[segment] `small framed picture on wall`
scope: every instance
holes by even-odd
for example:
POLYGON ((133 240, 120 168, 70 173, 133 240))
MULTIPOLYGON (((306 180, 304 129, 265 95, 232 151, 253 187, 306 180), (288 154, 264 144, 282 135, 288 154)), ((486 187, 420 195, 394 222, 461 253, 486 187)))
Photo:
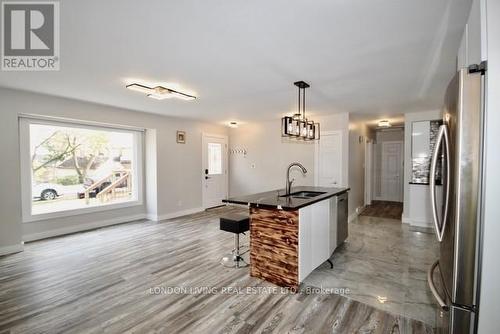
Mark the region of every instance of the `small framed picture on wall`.
POLYGON ((184 131, 177 131, 176 138, 177 143, 184 144, 186 143, 186 132, 184 131))

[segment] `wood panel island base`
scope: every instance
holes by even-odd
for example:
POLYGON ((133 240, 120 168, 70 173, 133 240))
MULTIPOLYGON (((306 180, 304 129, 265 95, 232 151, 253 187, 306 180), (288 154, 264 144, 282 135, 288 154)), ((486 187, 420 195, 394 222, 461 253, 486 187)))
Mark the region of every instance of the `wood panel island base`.
POLYGON ((290 196, 279 196, 279 192, 275 191, 228 199, 227 203, 247 204, 250 208, 250 275, 293 290, 297 290, 301 282, 317 267, 330 258, 333 252, 347 237, 347 188, 296 187, 290 196), (303 193, 309 193, 316 196, 308 198, 303 193))
POLYGON ((283 287, 297 288, 299 284, 299 258, 298 254, 299 246, 299 214, 298 210, 292 211, 287 211, 275 209, 268 209, 250 208, 250 272, 251 276, 263 279, 283 287))

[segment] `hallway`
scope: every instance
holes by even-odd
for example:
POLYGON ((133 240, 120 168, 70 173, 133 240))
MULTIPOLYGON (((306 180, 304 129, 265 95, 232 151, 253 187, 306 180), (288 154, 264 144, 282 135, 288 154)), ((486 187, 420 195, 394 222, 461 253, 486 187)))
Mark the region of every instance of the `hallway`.
POLYGON ((372 201, 372 204, 366 206, 360 215, 363 216, 375 217, 401 220, 403 209, 403 203, 399 202, 383 201, 372 201))

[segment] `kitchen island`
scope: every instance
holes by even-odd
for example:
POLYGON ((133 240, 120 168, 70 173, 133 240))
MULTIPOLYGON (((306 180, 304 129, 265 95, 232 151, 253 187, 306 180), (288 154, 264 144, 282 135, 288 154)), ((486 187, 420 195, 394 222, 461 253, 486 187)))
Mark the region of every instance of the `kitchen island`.
POLYGON ((297 289, 300 283, 318 266, 329 259, 335 248, 347 238, 347 193, 350 188, 334 188, 299 186, 293 188, 290 194, 286 196, 284 190, 278 190, 231 198, 223 201, 229 203, 247 205, 250 211, 250 272, 251 276, 260 278, 281 286, 297 289))

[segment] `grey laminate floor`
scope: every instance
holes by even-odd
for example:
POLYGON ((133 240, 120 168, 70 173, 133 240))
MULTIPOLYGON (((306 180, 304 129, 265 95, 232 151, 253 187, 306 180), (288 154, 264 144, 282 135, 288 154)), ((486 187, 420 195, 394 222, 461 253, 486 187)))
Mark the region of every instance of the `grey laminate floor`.
MULTIPOLYGON (((234 209, 224 208, 158 223, 145 221, 125 224, 26 244, 24 252, 0 258, 0 333, 192 333, 431 333, 432 329, 424 323, 389 313, 340 295, 307 291, 295 294, 274 292, 274 285, 249 277, 247 269, 233 269, 222 267, 218 262, 221 255, 232 248, 232 235, 218 230, 218 218, 220 214, 234 209)), ((323 272, 323 266, 316 270, 323 272)))

